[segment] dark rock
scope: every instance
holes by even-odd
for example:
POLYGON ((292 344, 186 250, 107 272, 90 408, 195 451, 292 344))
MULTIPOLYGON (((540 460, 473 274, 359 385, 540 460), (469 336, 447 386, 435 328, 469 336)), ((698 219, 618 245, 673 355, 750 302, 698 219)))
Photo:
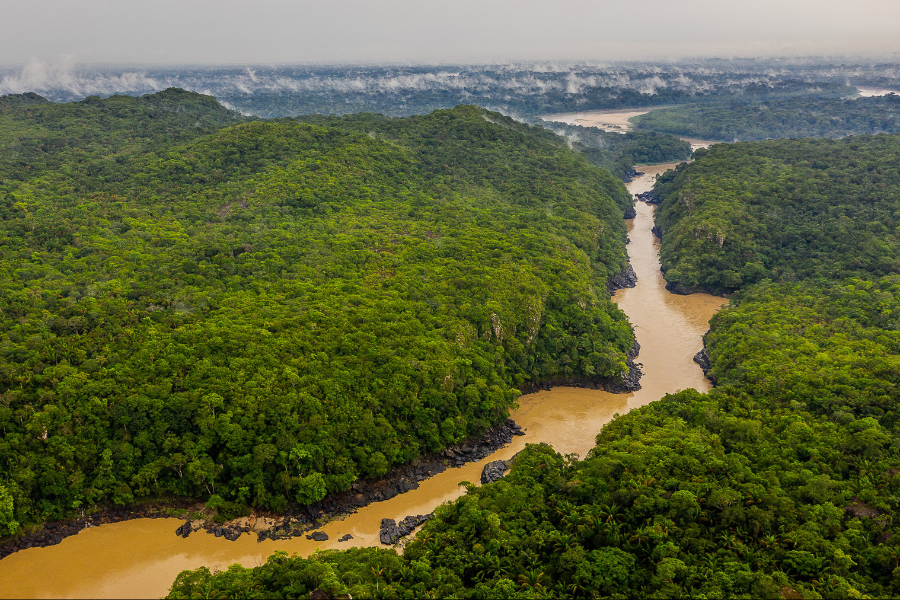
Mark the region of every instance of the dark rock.
POLYGON ((235 541, 241 536, 242 532, 233 530, 226 530, 223 536, 226 539, 230 541, 235 541))
POLYGON ((339 541, 337 542, 344 542, 353 539, 353 536, 350 534, 346 534, 337 540, 339 541))
POLYGON ((661 240, 663 236, 663 231, 658 227, 660 226, 654 225, 651 230, 654 236, 661 240))
POLYGON ((189 537, 193 530, 191 521, 187 521, 180 527, 176 531, 176 535, 180 535, 184 538, 189 537))
POLYGON ((633 168, 623 174, 621 178, 623 182, 627 183, 631 182, 635 178, 645 174, 640 172, 633 168))
POLYGON ((634 219, 636 216, 636 210, 634 207, 630 207, 624 211, 624 215, 623 216, 625 220, 634 219))
POLYGON ((386 518, 382 520, 379 534, 380 542, 386 545, 392 545, 395 541, 401 537, 400 532, 395 520, 386 518))
POLYGON ((320 531, 316 531, 311 534, 306 536, 306 538, 318 542, 327 541, 329 538, 328 534, 320 531))
POLYGON ((637 276, 629 262, 622 272, 610 278, 607 283, 607 288, 610 294, 619 289, 635 287, 637 280, 637 276))
POLYGON ((656 205, 660 204, 660 199, 654 191, 650 190, 651 191, 641 193, 636 195, 637 199, 649 205, 656 205))
POLYGON ((486 464, 481 475, 481 483, 484 484, 492 483, 502 478, 508 466, 506 461, 498 460, 486 464))
POLYGON ((696 293, 706 293, 702 289, 684 285, 677 282, 671 282, 667 281, 665 288, 670 292, 677 295, 690 295, 696 293))
POLYGON ((433 517, 433 513, 426 515, 407 516, 398 524, 392 519, 382 519, 381 528, 379 533, 379 537, 382 544, 389 545, 393 545, 402 537, 407 535, 420 525, 433 517))
POLYGON ((707 375, 711 367, 711 360, 708 353, 706 348, 704 347, 694 355, 693 360, 696 363, 700 366, 704 373, 704 375, 707 375))

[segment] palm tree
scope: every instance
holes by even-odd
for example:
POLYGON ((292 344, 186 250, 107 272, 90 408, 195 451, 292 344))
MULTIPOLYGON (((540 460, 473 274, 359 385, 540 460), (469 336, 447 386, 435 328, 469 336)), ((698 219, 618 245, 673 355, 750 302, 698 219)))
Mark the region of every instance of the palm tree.
POLYGON ((526 569, 524 573, 519 576, 520 589, 524 589, 527 587, 538 589, 543 587, 542 582, 544 578, 544 573, 536 568, 531 569, 526 569))
POLYGON ((553 552, 556 553, 565 552, 569 548, 575 545, 576 541, 575 537, 567 533, 560 533, 555 538, 553 545, 553 552))
POLYGON ((490 553, 485 553, 484 555, 480 556, 474 566, 475 574, 474 578, 479 581, 483 581, 486 579, 490 579, 492 574, 500 571, 500 558, 490 553))

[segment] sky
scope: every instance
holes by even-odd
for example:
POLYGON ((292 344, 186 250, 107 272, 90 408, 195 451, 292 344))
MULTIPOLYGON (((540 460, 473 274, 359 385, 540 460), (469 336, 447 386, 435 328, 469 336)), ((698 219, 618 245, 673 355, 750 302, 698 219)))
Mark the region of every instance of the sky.
POLYGON ((804 55, 900 55, 900 0, 557 0, 553 2, 525 0, 252 0, 0 0, 0 66, 17 67, 34 61, 142 65, 340 63, 481 63, 531 61, 607 61, 681 58, 698 56, 747 57, 804 55))

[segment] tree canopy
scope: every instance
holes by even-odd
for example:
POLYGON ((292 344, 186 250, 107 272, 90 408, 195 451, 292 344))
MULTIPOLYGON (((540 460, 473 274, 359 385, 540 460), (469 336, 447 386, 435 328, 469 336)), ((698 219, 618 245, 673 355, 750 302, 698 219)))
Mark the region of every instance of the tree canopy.
POLYGON ((657 225, 662 234, 661 264, 669 282, 690 288, 726 293, 765 279, 790 282, 808 279, 832 279, 850 276, 880 276, 900 272, 900 240, 897 236, 900 223, 900 135, 880 135, 830 140, 807 139, 720 145, 695 152, 696 160, 660 177, 655 189, 662 202, 657 213, 657 225))

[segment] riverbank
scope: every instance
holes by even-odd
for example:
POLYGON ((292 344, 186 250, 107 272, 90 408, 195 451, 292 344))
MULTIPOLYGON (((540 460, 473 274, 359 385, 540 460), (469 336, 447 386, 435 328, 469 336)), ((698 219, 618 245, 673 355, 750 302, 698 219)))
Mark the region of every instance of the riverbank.
POLYGON ((308 506, 289 510, 282 514, 260 512, 219 524, 212 519, 214 515, 201 501, 177 498, 158 502, 143 503, 126 507, 105 507, 96 512, 73 520, 47 523, 41 528, 16 538, 4 540, 0 545, 0 559, 22 550, 52 546, 88 528, 138 519, 176 519, 185 514, 191 517, 173 533, 187 538, 191 533, 203 530, 233 542, 246 532, 256 534, 258 539, 287 539, 300 536, 332 519, 343 517, 365 506, 390 499, 419 487, 419 483, 451 468, 458 468, 468 463, 480 461, 512 442, 514 437, 525 435, 521 428, 511 418, 490 428, 482 435, 452 446, 440 452, 427 455, 412 463, 395 468, 381 478, 356 482, 348 491, 330 495, 321 501, 308 506), (279 531, 278 536, 268 536, 269 531, 279 531))
MULTIPOLYGON (((587 127, 594 127, 609 132, 626 133, 634 129, 634 124, 629 119, 638 116, 643 115, 649 112, 668 107, 662 106, 637 109, 602 110, 571 113, 541 115, 543 121, 552 121, 587 127)), ((678 136, 683 140, 688 142, 694 151, 701 148, 706 148, 719 142, 712 140, 707 140, 678 136)))
MULTIPOLYGON (((255 535, 260 542, 265 539, 284 540, 303 536, 331 520, 343 518, 366 506, 385 501, 418 488, 420 483, 450 468, 459 468, 468 463, 481 461, 512 442, 513 437, 525 435, 521 427, 510 418, 492 427, 483 434, 391 470, 381 478, 356 481, 349 490, 329 495, 321 501, 307 506, 291 508, 279 514, 255 511, 249 515, 223 522, 214 520, 216 512, 207 508, 202 500, 179 498, 141 503, 124 507, 103 507, 90 514, 74 519, 49 523, 26 534, 0 541, 0 559, 22 550, 54 546, 88 528, 139 519, 188 519, 172 533, 185 538, 196 532, 204 531, 229 541, 235 541, 245 534, 255 535)), ((641 371, 635 362, 641 346, 636 342, 626 355, 628 370, 621 380, 598 378, 571 377, 522 384, 518 388, 524 395, 561 386, 604 391, 617 394, 640 390, 641 371)), ((626 268, 607 283, 611 295, 617 290, 636 286, 637 277, 629 263, 626 268)))
POLYGON ((570 113, 542 115, 540 118, 546 121, 553 121, 565 123, 571 125, 578 125, 586 127, 595 127, 604 131, 622 133, 634 128, 629 119, 633 117, 642 115, 654 110, 667 107, 660 106, 636 109, 601 110, 570 113))

